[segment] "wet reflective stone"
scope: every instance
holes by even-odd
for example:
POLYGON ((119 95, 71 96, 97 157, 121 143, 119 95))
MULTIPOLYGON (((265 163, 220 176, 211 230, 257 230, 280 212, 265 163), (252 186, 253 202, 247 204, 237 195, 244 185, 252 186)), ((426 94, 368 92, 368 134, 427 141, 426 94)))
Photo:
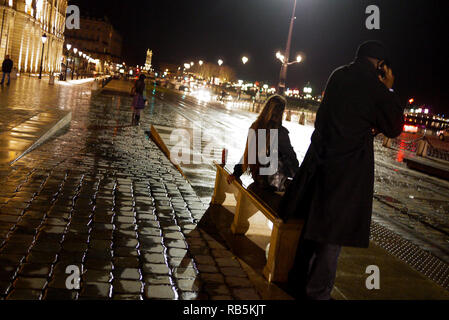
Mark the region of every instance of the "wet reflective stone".
POLYGON ((162 254, 155 253, 151 254, 152 253, 145 253, 143 257, 146 262, 152 264, 165 264, 165 256, 162 254))
POLYGON ((194 258, 195 262, 199 265, 203 264, 210 265, 215 265, 215 261, 211 256, 205 255, 195 255, 194 258))
POLYGON ((158 275, 154 274, 148 274, 143 277, 143 279, 144 283, 149 284, 153 284, 157 285, 158 284, 171 285, 171 281, 169 276, 158 275))
POLYGON ((42 296, 42 292, 38 290, 22 289, 15 289, 11 291, 11 292, 7 297, 7 299, 12 300, 40 300, 42 296))
POLYGON ((204 283, 224 283, 224 277, 222 274, 218 273, 203 273, 199 275, 201 279, 204 283))
POLYGON ((167 247, 174 248, 180 248, 184 249, 187 248, 187 244, 182 240, 177 240, 165 239, 165 241, 164 242, 167 247))
POLYGON ((13 283, 2 280, 1 282, 0 280, 0 296, 2 296, 6 295, 8 291, 9 291, 12 286, 12 284, 13 283))
POLYGON ((225 276, 225 281, 230 287, 237 288, 253 288, 253 284, 247 278, 231 276, 225 276))
POLYGON ((194 268, 191 267, 187 268, 177 267, 179 268, 174 268, 173 275, 177 278, 195 278, 197 274, 194 268))
POLYGON ((257 292, 253 289, 245 288, 241 289, 232 289, 232 293, 235 298, 239 300, 258 300, 261 298, 260 297, 257 292))
POLYGON ((205 283, 203 288, 205 289, 203 290, 211 296, 228 295, 232 294, 229 288, 226 285, 218 283, 205 283))
POLYGON ((130 280, 140 280, 141 278, 140 270, 136 268, 118 268, 113 271, 114 278, 130 280))
POLYGON ((93 259, 87 258, 89 259, 86 259, 85 265, 88 270, 92 269, 95 270, 101 270, 111 272, 113 269, 113 265, 111 261, 101 260, 93 259))
POLYGON ((200 264, 202 265, 197 265, 198 271, 199 269, 200 274, 207 273, 217 273, 219 272, 218 268, 214 265, 208 265, 200 264))
POLYGON ((82 275, 83 281, 88 282, 108 282, 112 281, 113 278, 112 273, 106 270, 99 270, 89 269, 82 275))
POLYGON ((147 285, 145 288, 145 296, 149 299, 175 299, 176 297, 174 290, 171 286, 163 285, 147 285))
POLYGON ((80 294, 79 299, 89 298, 96 299, 106 299, 110 298, 112 286, 108 283, 98 282, 91 282, 84 284, 81 290, 80 294))
POLYGON ((41 264, 25 263, 19 272, 19 275, 29 277, 40 277, 45 278, 49 275, 50 271, 50 269, 49 265, 45 264, 41 264))
POLYGON ((74 290, 60 289, 52 288, 48 288, 45 292, 43 298, 45 300, 75 300, 78 294, 78 292, 74 290))
POLYGON ((139 300, 143 300, 143 299, 142 295, 132 294, 114 294, 113 299, 116 300, 135 300, 133 301, 139 300))
POLYGON ((29 289, 42 290, 45 286, 47 282, 47 278, 36 278, 18 277, 14 283, 14 287, 18 289, 29 289))
POLYGON ((131 293, 141 293, 143 288, 143 284, 139 281, 127 280, 120 280, 114 279, 113 283, 113 287, 114 293, 126 293, 124 294, 131 293))
POLYGON ((114 257, 113 259, 113 263, 115 267, 122 268, 138 268, 139 264, 139 261, 137 257, 114 257))
POLYGON ((181 279, 177 281, 177 284, 180 290, 185 291, 193 291, 195 292, 200 290, 201 286, 201 281, 197 278, 195 279, 181 279))
POLYGON ((143 269, 144 274, 158 274, 158 275, 162 274, 166 274, 168 275, 170 271, 167 265, 165 264, 154 264, 148 263, 143 265, 143 269))

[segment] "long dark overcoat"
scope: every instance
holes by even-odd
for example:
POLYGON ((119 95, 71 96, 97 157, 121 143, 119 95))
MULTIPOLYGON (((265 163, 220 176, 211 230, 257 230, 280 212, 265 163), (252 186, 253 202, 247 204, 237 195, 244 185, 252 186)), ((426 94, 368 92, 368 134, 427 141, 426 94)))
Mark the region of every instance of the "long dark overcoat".
POLYGON ((304 238, 324 243, 337 244, 345 246, 365 247, 369 246, 369 238, 372 209, 374 177, 374 157, 372 128, 391 138, 398 136, 403 130, 403 109, 395 93, 391 92, 378 78, 375 67, 367 59, 359 59, 350 64, 335 70, 328 81, 323 100, 317 113, 315 129, 311 139, 311 144, 302 164, 283 198, 280 214, 283 218, 302 217, 306 219, 304 238))

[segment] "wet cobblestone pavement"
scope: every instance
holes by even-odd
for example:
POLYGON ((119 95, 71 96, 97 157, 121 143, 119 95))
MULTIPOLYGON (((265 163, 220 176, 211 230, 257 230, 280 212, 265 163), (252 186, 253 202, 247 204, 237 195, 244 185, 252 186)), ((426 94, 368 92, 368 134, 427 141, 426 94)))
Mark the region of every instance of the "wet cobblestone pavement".
POLYGON ((17 162, 12 167, 2 166, 0 177, 0 266, 0 299, 256 299, 260 298, 237 259, 227 250, 196 226, 206 209, 192 188, 154 144, 145 137, 143 129, 149 115, 144 116, 142 127, 128 126, 131 118, 130 99, 93 93, 81 86, 71 95, 73 116, 70 129, 40 147, 17 162), (66 269, 71 264, 81 269, 80 290, 66 289, 66 269))

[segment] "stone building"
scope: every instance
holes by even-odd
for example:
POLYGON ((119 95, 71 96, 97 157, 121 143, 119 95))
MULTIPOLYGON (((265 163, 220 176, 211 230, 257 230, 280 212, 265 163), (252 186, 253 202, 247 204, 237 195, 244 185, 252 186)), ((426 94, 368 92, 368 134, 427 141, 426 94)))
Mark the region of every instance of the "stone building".
POLYGON ((9 55, 14 62, 14 66, 18 72, 28 72, 35 73, 39 72, 42 51, 43 47, 42 38, 44 34, 48 37, 44 46, 43 67, 43 72, 57 72, 61 70, 61 64, 63 52, 64 36, 66 11, 68 3, 68 0, 0 0, 0 60, 3 61, 5 55, 9 55))
POLYGON ((66 44, 70 44, 72 48, 76 48, 87 54, 94 59, 100 60, 103 68, 105 63, 122 63, 122 44, 123 40, 121 35, 114 28, 107 18, 102 19, 82 17, 80 21, 80 29, 67 29, 65 34, 66 40, 65 39, 66 44))

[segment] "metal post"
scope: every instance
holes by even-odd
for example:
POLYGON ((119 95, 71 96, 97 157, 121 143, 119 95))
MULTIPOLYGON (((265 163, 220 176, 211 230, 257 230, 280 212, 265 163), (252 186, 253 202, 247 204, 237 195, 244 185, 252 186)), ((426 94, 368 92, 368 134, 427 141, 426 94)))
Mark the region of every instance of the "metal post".
POLYGON ((39 79, 42 79, 43 64, 43 60, 44 50, 45 43, 43 43, 41 55, 41 59, 40 68, 39 79))
POLYGON ((72 64, 73 66, 71 72, 72 70, 71 79, 72 81, 74 78, 75 64, 76 55, 74 55, 73 60, 73 64, 72 64))
POLYGON ((278 86, 279 93, 282 94, 285 92, 287 73, 288 65, 290 57, 291 40, 292 36, 293 29, 295 17, 296 8, 297 0, 294 0, 294 4, 292 16, 290 24, 289 31, 286 48, 284 56, 284 60, 281 68, 279 85, 278 86))
POLYGON ((69 64, 68 60, 69 62, 70 52, 69 54, 68 52, 65 66, 65 70, 64 81, 66 81, 67 76, 68 62, 69 64))

